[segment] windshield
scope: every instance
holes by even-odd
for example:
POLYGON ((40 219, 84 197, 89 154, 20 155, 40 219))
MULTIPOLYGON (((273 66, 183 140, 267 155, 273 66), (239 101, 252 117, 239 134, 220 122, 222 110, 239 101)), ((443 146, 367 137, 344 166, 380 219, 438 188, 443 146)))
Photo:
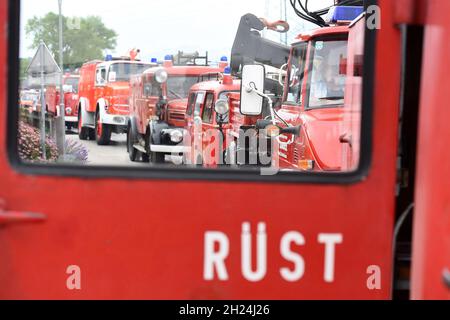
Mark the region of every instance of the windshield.
POLYGON ((78 93, 79 78, 66 78, 64 82, 65 85, 69 85, 72 86, 73 90, 74 93, 78 93))
POLYGON ((132 75, 135 75, 143 73, 146 69, 152 67, 146 64, 124 63, 115 63, 110 66, 109 72, 115 72, 115 81, 118 82, 122 82, 129 81, 132 75))
POLYGON ((188 97, 190 89, 194 85, 198 82, 198 76, 176 76, 172 77, 169 77, 167 83, 168 99, 184 99, 188 97))
POLYGON ((310 84, 309 103, 308 108, 320 108, 338 105, 343 105, 344 101, 344 95, 346 79, 345 70, 347 58, 347 40, 340 40, 338 41, 314 41, 313 44, 314 51, 312 63, 312 69, 310 79, 310 84))

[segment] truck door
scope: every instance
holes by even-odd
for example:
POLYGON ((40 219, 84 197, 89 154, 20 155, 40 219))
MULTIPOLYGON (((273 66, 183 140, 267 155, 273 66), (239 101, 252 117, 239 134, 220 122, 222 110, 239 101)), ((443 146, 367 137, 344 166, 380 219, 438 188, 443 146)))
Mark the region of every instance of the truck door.
POLYGON ((203 144, 203 148, 204 162, 208 165, 213 165, 217 164, 218 148, 217 144, 219 141, 219 136, 218 127, 215 122, 214 116, 215 112, 214 108, 215 96, 214 92, 207 92, 205 98, 204 106, 202 112, 202 126, 203 144))
POLYGON ((450 178, 450 168, 448 161, 450 154, 448 146, 450 142, 450 129, 448 122, 450 115, 449 108, 443 105, 443 93, 450 91, 450 83, 449 79, 450 67, 449 63, 443 63, 450 54, 450 45, 448 38, 450 31, 450 22, 448 18, 450 3, 444 0, 427 2, 424 35, 421 97, 420 102, 418 147, 417 154, 418 159, 416 181, 412 267, 412 285, 411 298, 416 299, 450 299, 450 178))
MULTIPOLYGON (((398 104, 400 77, 400 35, 392 20, 390 0, 379 0, 383 28, 379 30, 367 30, 366 49, 364 59, 364 99, 361 138, 361 158, 356 171, 310 173, 291 171, 268 175, 258 168, 234 168, 208 169, 170 166, 108 167, 70 163, 39 163, 20 160, 24 145, 18 140, 19 118, 18 110, 19 74, 19 1, 0 0, 0 21, 5 25, 0 31, 0 114, 0 299, 331 299, 386 299, 390 297, 392 264, 392 241, 395 201, 398 104)), ((337 117, 331 110, 312 110, 311 115, 321 119, 313 129, 318 131, 320 124, 337 117)), ((198 92, 194 116, 199 117, 205 93, 198 92)), ((136 21, 147 21, 148 10, 132 9, 135 15, 145 14, 143 19, 136 16, 136 21)), ((160 25, 139 25, 140 30, 152 30, 160 25)), ((118 17, 128 8, 122 6, 118 17)))

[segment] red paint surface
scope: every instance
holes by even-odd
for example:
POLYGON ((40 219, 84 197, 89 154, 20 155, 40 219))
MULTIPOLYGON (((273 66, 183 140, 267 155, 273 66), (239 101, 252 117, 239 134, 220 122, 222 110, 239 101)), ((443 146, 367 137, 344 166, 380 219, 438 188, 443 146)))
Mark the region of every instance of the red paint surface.
MULTIPOLYGON (((39 224, 10 226, 0 229, 0 298, 26 299, 33 298, 83 299, 106 298, 185 299, 194 298, 245 299, 346 299, 383 299, 390 298, 392 262, 391 256, 395 193, 400 71, 400 33, 395 24, 390 0, 379 0, 382 10, 382 28, 377 37, 372 166, 369 176, 361 182, 351 185, 274 184, 224 182, 106 179, 30 176, 14 171, 8 163, 6 153, 6 116, 7 20, 7 0, 0 0, 0 20, 3 24, 0 34, 0 126, 0 197, 5 200, 6 210, 45 213, 48 221, 39 224), (243 279, 240 270, 240 226, 245 222, 266 222, 268 235, 268 274, 263 281, 254 284, 243 279), (230 255, 226 262, 230 278, 229 282, 203 281, 203 233, 213 230, 224 231, 230 239, 230 255), (284 233, 291 230, 301 231, 306 240, 305 246, 294 249, 303 255, 306 265, 305 276, 298 282, 288 283, 280 277, 279 268, 291 266, 279 255, 279 240, 284 233), (343 234, 343 244, 337 247, 335 283, 330 284, 323 281, 323 245, 317 244, 317 235, 322 232, 343 234), (79 265, 82 271, 82 291, 69 291, 66 287, 66 268, 71 265, 79 265), (382 271, 382 290, 368 291, 366 268, 371 265, 379 265, 382 271), (54 190, 53 201, 47 201, 48 190, 54 190)), ((440 160, 449 158, 446 145, 448 128, 439 98, 449 84, 443 68, 439 69, 437 64, 448 55, 448 41, 440 44, 440 50, 432 50, 427 54, 425 78, 429 80, 422 90, 429 96, 421 98, 428 108, 422 112, 419 167, 423 168, 418 178, 422 185, 417 191, 417 213, 425 223, 416 228, 418 239, 427 241, 417 247, 414 256, 416 267, 414 292, 419 297, 430 297, 439 284, 437 278, 429 283, 426 277, 437 275, 439 266, 428 260, 434 254, 436 261, 443 262, 448 243, 443 248, 441 233, 448 238, 448 179, 449 173, 440 160)), ((449 22, 444 17, 447 10, 437 9, 436 4, 444 5, 446 1, 430 1, 430 26, 427 32, 428 45, 436 44, 449 22)))

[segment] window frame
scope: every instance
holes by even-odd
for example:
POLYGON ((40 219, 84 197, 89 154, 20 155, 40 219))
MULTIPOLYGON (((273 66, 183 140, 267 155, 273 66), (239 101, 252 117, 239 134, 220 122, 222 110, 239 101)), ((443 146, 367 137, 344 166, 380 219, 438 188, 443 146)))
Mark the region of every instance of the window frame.
MULTIPOLYGON (((296 50, 302 50, 304 59, 303 65, 299 67, 299 70, 302 70, 303 77, 299 86, 297 94, 297 101, 288 101, 289 93, 290 95, 290 90, 285 90, 285 94, 283 97, 283 103, 284 105, 295 106, 301 107, 303 101, 301 101, 302 95, 302 91, 304 86, 305 76, 305 68, 307 63, 306 59, 307 57, 308 47, 309 43, 301 42, 303 43, 298 43, 293 45, 291 52, 293 52, 296 50)), ((288 70, 286 79, 285 83, 289 83, 292 71, 292 63, 291 60, 289 64, 290 66, 288 70)))
MULTIPOLYGON (((366 28, 364 55, 363 86, 361 125, 361 140, 360 160, 357 170, 350 172, 319 172, 315 173, 297 172, 280 172, 273 176, 265 176, 260 174, 260 170, 256 169, 242 168, 238 170, 230 168, 220 168, 216 169, 154 166, 154 168, 127 168, 108 166, 99 167, 87 166, 73 166, 66 164, 56 164, 48 165, 23 163, 19 158, 17 141, 19 113, 19 108, 17 108, 19 80, 20 7, 21 1, 9 0, 8 5, 9 16, 8 21, 8 81, 8 93, 7 102, 6 155, 13 170, 21 174, 65 179, 74 178, 141 180, 168 180, 219 181, 255 182, 272 184, 277 183, 340 185, 348 185, 365 181, 370 172, 372 161, 373 112, 374 96, 375 64, 376 43, 378 30, 366 28)), ((378 4, 378 0, 365 0, 364 7, 378 4)))

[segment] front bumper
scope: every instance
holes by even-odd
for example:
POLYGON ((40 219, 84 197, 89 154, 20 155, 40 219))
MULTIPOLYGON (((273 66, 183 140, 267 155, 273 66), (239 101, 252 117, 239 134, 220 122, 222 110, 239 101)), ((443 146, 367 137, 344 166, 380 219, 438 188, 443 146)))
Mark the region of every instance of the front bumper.
POLYGON ((78 121, 78 117, 76 116, 65 116, 65 122, 68 123, 77 123, 78 121))
POLYGON ((129 118, 128 116, 119 115, 115 115, 104 113, 101 119, 101 120, 103 124, 106 124, 120 126, 127 126, 129 118))
POLYGON ((190 148, 186 146, 163 145, 150 145, 150 151, 153 152, 159 153, 176 154, 188 153, 190 150, 190 148))

